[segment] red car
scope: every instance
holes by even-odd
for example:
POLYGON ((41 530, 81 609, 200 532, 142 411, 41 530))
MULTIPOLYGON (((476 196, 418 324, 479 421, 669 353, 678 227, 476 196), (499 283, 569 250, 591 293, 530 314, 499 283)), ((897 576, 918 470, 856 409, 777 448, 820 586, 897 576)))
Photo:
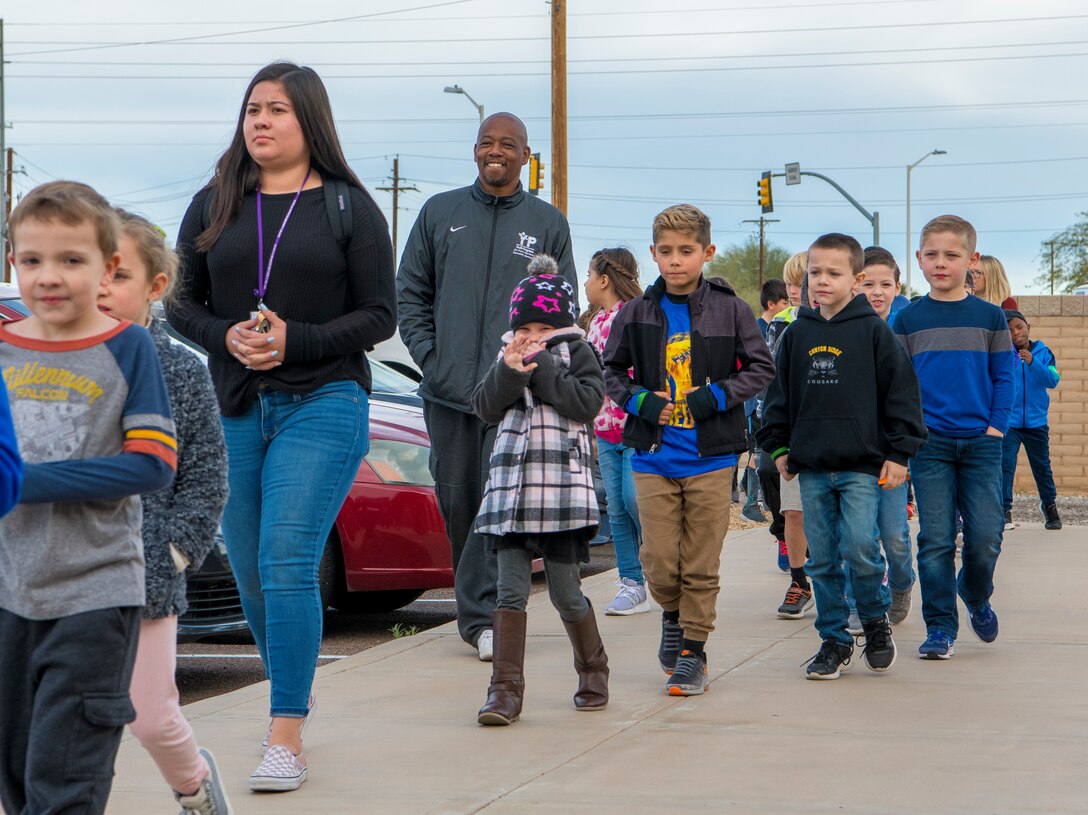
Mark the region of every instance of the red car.
MULTIPOLYGON (((429 589, 453 586, 450 546, 438 505, 429 468, 430 444, 415 383, 373 360, 374 385, 369 408, 370 447, 327 540, 318 575, 324 606, 356 613, 388 611, 407 605, 429 589)), ((188 578, 189 610, 179 618, 179 640, 186 641, 246 631, 246 623, 221 536, 200 570, 188 578)))
MULTIPOLYGON (((429 468, 430 445, 416 382, 372 359, 373 388, 369 407, 370 448, 328 539, 320 568, 320 584, 324 605, 352 612, 388 611, 411 603, 426 590, 453 586, 450 546, 438 505, 429 468)), ((246 631, 246 624, 221 535, 200 570, 188 577, 189 611, 179 619, 179 640, 196 640, 208 636, 246 631)), ((0 319, 15 319, 28 315, 16 287, 0 283, 0 319)), ((175 339, 203 358, 205 353, 170 330, 175 339)))

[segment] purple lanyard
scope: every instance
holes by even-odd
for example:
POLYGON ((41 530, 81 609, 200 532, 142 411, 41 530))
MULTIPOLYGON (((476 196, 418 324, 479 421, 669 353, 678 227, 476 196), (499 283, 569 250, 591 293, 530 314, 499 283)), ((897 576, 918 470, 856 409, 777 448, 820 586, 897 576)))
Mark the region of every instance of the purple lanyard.
POLYGON ((258 299, 259 306, 263 304, 263 298, 266 291, 275 255, 285 228, 290 217, 312 172, 312 166, 308 171, 285 216, 277 234, 266 267, 264 261, 262 202, 259 180, 257 186, 257 205, 259 254, 258 287, 252 291, 258 299))

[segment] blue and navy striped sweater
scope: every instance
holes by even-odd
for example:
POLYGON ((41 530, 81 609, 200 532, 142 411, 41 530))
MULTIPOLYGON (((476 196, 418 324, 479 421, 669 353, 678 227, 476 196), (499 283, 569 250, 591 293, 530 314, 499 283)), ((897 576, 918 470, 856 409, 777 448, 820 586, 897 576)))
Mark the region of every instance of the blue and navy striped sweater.
POLYGON ((1006 319, 1000 308, 974 296, 953 302, 935 300, 927 295, 896 313, 893 326, 898 339, 912 360, 918 377, 927 428, 940 435, 955 438, 968 438, 982 435, 990 425, 1004 434, 1009 425, 1013 393, 1013 365, 1015 357, 1006 319))

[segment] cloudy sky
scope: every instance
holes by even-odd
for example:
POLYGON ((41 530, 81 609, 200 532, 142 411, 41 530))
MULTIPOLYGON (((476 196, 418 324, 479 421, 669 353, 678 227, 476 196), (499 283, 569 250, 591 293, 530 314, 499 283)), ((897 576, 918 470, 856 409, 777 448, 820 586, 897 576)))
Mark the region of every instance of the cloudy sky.
MULTIPOLYGON (((790 162, 831 177, 881 220, 880 242, 904 260, 906 165, 941 148, 912 172, 912 232, 933 216, 951 211, 972 220, 980 234, 980 250, 1003 260, 1018 294, 1039 293, 1040 244, 1088 209, 1088 91, 1088 7, 1076 0, 676 0, 666 4, 644 0, 568 0, 569 215, 580 271, 594 250, 615 244, 632 247, 652 279, 649 225, 662 206, 687 200, 709 212, 719 250, 752 234, 758 175, 790 162)), ((550 170, 550 6, 542 0, 411 0, 151 3, 132 0, 9 0, 4 9, 6 138, 16 152, 15 196, 52 177, 79 179, 175 233, 184 211, 228 141, 248 78, 263 64, 285 58, 314 67, 327 83, 347 157, 368 187, 387 186, 397 154, 404 183, 419 189, 401 196, 400 243, 427 196, 472 182, 477 112, 464 96, 442 93, 445 85, 459 84, 490 113, 508 109, 526 120, 532 146, 550 170)), ((775 178, 769 240, 795 252, 823 231, 845 231, 869 245, 873 230, 866 219, 825 182, 807 176, 797 187, 775 178)), ((392 195, 374 192, 388 216, 392 195)))

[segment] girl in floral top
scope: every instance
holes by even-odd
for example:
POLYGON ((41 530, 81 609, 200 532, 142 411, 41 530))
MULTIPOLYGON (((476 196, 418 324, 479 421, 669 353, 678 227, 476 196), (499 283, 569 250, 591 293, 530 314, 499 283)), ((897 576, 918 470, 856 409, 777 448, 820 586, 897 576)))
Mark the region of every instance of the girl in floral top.
MULTIPOLYGON (((594 423, 599 463, 607 498, 608 511, 620 580, 620 590, 606 610, 606 614, 623 616, 651 611, 651 607, 645 586, 639 555, 641 532, 631 465, 633 450, 623 445, 621 439, 626 413, 606 396, 603 406, 594 423)), ((624 303, 642 295, 637 262, 629 249, 613 248, 596 251, 591 260, 585 290, 590 307, 582 318, 588 339, 602 354, 608 339, 612 321, 624 303)))

